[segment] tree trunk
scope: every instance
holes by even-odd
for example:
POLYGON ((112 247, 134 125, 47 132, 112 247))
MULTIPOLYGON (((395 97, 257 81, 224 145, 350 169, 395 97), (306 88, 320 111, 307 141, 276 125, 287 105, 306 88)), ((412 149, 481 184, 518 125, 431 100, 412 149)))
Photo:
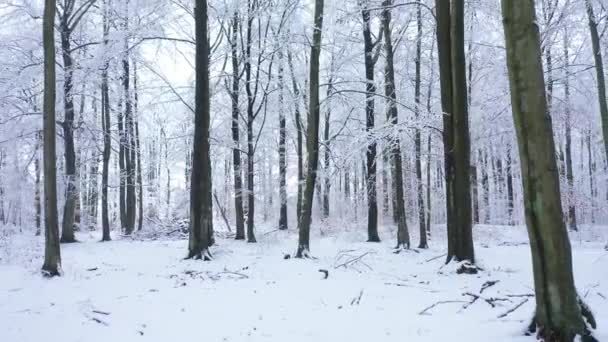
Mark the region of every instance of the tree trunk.
POLYGON ((564 39, 564 59, 565 63, 564 67, 565 71, 564 80, 564 96, 565 116, 565 160, 566 166, 567 188, 568 220, 568 226, 570 230, 577 231, 577 222, 575 201, 574 188, 574 179, 572 163, 572 153, 571 149, 572 141, 571 127, 572 121, 572 115, 570 105, 570 98, 569 67, 570 63, 569 58, 569 41, 567 29, 565 26, 564 39))
POLYGON ((66 180, 66 197, 64 207, 62 227, 61 242, 66 243, 75 242, 74 227, 76 204, 78 197, 78 181, 76 178, 76 158, 74 144, 74 106, 72 90, 73 86, 73 60, 71 54, 71 31, 68 24, 69 16, 65 12, 60 18, 60 24, 61 48, 63 60, 64 78, 64 109, 65 113, 64 120, 62 124, 64 139, 65 168, 66 180))
POLYGON ((436 0, 438 49, 439 53, 442 110, 444 114, 444 139, 446 194, 446 203, 448 242, 447 262, 452 260, 461 261, 467 260, 474 264, 474 252, 472 236, 472 228, 470 174, 470 145, 465 52, 464 45, 464 0, 455 0, 451 2, 436 0))
POLYGON ((135 138, 134 144, 137 166, 137 172, 138 198, 138 217, 137 230, 142 231, 143 221, 143 186, 142 175, 141 152, 139 129, 139 122, 138 99, 138 80, 137 65, 134 61, 133 65, 134 69, 134 128, 135 132, 134 140, 135 138))
MULTIPOLYGON (((252 27, 254 19, 254 11, 256 8, 256 0, 251 5, 251 1, 247 1, 248 7, 248 14, 246 38, 245 75, 245 85, 247 96, 247 185, 247 241, 254 244, 256 240, 254 233, 255 206, 254 183, 254 138, 253 134, 254 114, 254 96, 252 87, 251 49, 252 47, 252 27)), ((259 81, 256 78, 255 82, 259 81)))
MULTIPOLYGON (((324 132, 323 136, 324 142, 324 163, 323 167, 324 171, 323 176, 323 196, 322 200, 323 218, 325 219, 329 218, 330 210, 330 189, 331 185, 330 180, 330 152, 331 154, 330 145, 330 126, 331 112, 330 99, 332 88, 332 74, 330 76, 327 87, 326 101, 327 109, 324 122, 324 132)), ((333 55, 331 64, 333 65, 333 55)))
POLYGON ((300 100, 300 91, 295 76, 291 50, 288 50, 288 62, 290 70, 293 90, 294 108, 294 119, 296 127, 296 145, 298 172, 297 198, 296 215, 298 222, 302 207, 303 187, 305 181, 303 167, 304 169, 303 160, 303 128, 299 106, 300 100))
POLYGON ((239 135, 240 133, 239 122, 240 118, 239 105, 239 96, 240 82, 239 61, 237 49, 237 35, 240 19, 239 21, 238 12, 234 11, 231 37, 231 52, 232 74, 232 89, 231 93, 232 109, 232 121, 231 125, 233 145, 232 153, 233 157, 234 187, 235 195, 234 194, 235 209, 236 233, 235 239, 240 240, 245 240, 244 212, 243 210, 242 187, 243 189, 242 179, 240 141, 239 135))
POLYGON ((128 8, 128 0, 126 3, 126 12, 124 21, 124 29, 126 34, 124 42, 124 53, 122 61, 123 72, 122 83, 125 103, 124 120, 124 128, 125 144, 124 149, 126 186, 125 209, 125 220, 124 234, 129 235, 134 231, 135 223, 136 206, 135 187, 134 174, 135 176, 135 165, 133 155, 134 151, 133 106, 130 85, 130 60, 128 30, 129 25, 128 8))
POLYGON ((302 210, 299 219, 298 227, 299 233, 298 245, 296 257, 300 258, 309 256, 310 244, 310 231, 312 208, 318 166, 319 152, 319 122, 320 112, 319 89, 319 64, 321 48, 324 0, 315 0, 313 37, 310 58, 310 67, 309 82, 310 86, 309 95, 309 101, 307 139, 308 168, 306 176, 306 182, 303 197, 302 210))
POLYGON ((507 200, 508 222, 509 226, 514 224, 513 220, 514 198, 513 185, 512 166, 511 147, 510 143, 507 147, 506 173, 507 191, 507 200))
POLYGON ((362 11, 363 26, 365 71, 366 79, 366 131, 368 135, 368 142, 366 154, 367 170, 367 184, 368 216, 368 242, 380 242, 378 231, 378 212, 376 183, 377 177, 376 159, 377 149, 376 139, 372 135, 375 125, 375 103, 374 99, 376 88, 374 81, 374 74, 373 45, 370 26, 370 13, 368 7, 368 1, 362 11))
POLYGON ((539 328, 539 338, 555 341, 573 341, 576 335, 586 336, 591 334, 585 326, 582 314, 586 314, 592 323, 590 312, 582 303, 576 292, 572 269, 571 247, 563 220, 558 172, 555 157, 555 147, 550 117, 548 111, 541 59, 540 41, 533 0, 502 0, 502 8, 511 94, 512 109, 518 141, 521 164, 525 211, 533 262, 536 305, 536 312, 533 329, 539 328))
MULTIPOLYGON (((109 63, 106 59, 102 71, 101 99, 102 129, 104 138, 102 176, 102 241, 111 241, 108 205, 108 189, 109 167, 111 152, 111 124, 110 109, 108 75, 109 63)), ((103 4, 103 34, 104 48, 107 52, 109 36, 109 9, 108 0, 105 0, 103 4)))
POLYGON ((190 205, 189 248, 188 258, 210 260, 209 247, 213 245, 213 223, 211 162, 210 157, 210 99, 209 76, 209 53, 207 7, 207 0, 197 0, 195 5, 196 37, 196 84, 195 125, 193 145, 193 164, 191 180, 190 205))
POLYGON ((60 275, 61 269, 61 262, 59 236, 57 205, 56 170, 56 151, 55 140, 56 136, 55 127, 56 123, 55 116, 55 83, 56 85, 54 26, 56 6, 56 0, 45 0, 43 24, 44 68, 43 145, 44 174, 45 218, 45 254, 42 269, 43 274, 50 277, 60 275))
MULTIPOLYGON (((410 245, 410 241, 405 212, 402 163, 401 149, 399 136, 392 137, 390 149, 392 166, 393 192, 393 197, 395 206, 394 211, 396 215, 397 223, 397 248, 409 249, 410 245)), ((384 0, 382 14, 382 26, 385 42, 386 67, 385 80, 385 94, 388 100, 388 118, 391 125, 396 128, 398 127, 398 117, 393 58, 393 49, 390 24, 391 18, 390 8, 392 5, 392 0, 384 0)))
POLYGON ((279 212, 279 229, 284 230, 288 229, 287 202, 287 178, 286 174, 287 168, 286 139, 286 118, 284 110, 284 71, 283 60, 284 58, 283 51, 282 48, 279 52, 279 66, 278 75, 279 97, 279 176, 279 202, 280 207, 279 212))
POLYGON ((42 215, 41 194, 40 187, 41 179, 40 156, 39 147, 42 143, 42 136, 40 131, 37 136, 38 144, 34 161, 35 163, 35 188, 34 192, 35 210, 35 215, 36 231, 35 235, 38 236, 41 234, 41 227, 42 223, 41 221, 42 215))
MULTIPOLYGON (((419 218, 419 231, 420 238, 418 248, 424 249, 428 248, 426 229, 426 217, 424 201, 424 186, 422 178, 421 131, 419 127, 416 127, 414 140, 415 146, 415 162, 417 189, 418 214, 419 218)), ((416 8, 417 35, 416 42, 415 70, 415 112, 416 119, 419 126, 420 116, 420 109, 422 105, 421 100, 421 58, 422 28, 421 0, 418 0, 416 8)))

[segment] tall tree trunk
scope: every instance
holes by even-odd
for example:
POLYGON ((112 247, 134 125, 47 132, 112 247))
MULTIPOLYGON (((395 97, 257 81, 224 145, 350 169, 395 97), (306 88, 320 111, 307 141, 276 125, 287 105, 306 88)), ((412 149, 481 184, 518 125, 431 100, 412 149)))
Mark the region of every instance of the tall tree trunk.
POLYGON ((193 147, 193 163, 191 180, 190 203, 189 250, 187 258, 210 260, 209 248, 214 243, 213 232, 212 183, 210 152, 210 99, 209 76, 209 54, 207 4, 207 0, 196 0, 195 8, 196 36, 196 88, 195 121, 193 147))
POLYGON ((252 80, 251 56, 252 40, 254 15, 258 15, 253 13, 256 9, 257 1, 247 0, 248 9, 247 30, 246 34, 245 65, 245 85, 247 96, 247 185, 247 241, 251 243, 256 243, 254 231, 255 207, 254 180, 254 138, 253 134, 254 114, 254 96, 252 87, 253 79, 252 80))
POLYGON ((604 70, 600 41, 600 37, 597 26, 597 20, 594 14, 593 6, 590 0, 585 0, 587 10, 592 46, 595 63, 597 85, 598 91, 598 97, 604 142, 604 151, 608 157, 608 105, 606 97, 606 88, 604 70))
POLYGON ((508 222, 509 226, 514 224, 513 218, 514 200, 513 180, 512 171, 512 166, 513 164, 511 155, 512 151, 511 150, 512 148, 510 143, 507 147, 506 167, 507 197, 507 202, 508 222))
POLYGON ((56 80, 55 67, 55 52, 54 27, 56 4, 56 0, 45 0, 43 24, 44 68, 43 144, 44 174, 45 218, 45 254, 42 269, 43 274, 50 277, 60 275, 61 269, 61 262, 59 236, 57 205, 56 171, 55 124, 55 84, 56 80))
POLYGON ((568 220, 568 228, 576 232, 578 230, 577 225, 576 208, 574 194, 574 179, 572 163, 572 138, 571 133, 572 115, 570 107, 570 98, 569 67, 570 63, 569 58, 569 40, 567 28, 566 26, 564 29, 564 59, 565 63, 564 67, 565 71, 564 80, 564 93, 565 117, 565 160, 566 166, 567 188, 568 220))
POLYGON ((232 153, 233 157, 234 187, 235 194, 234 198, 235 206, 236 234, 235 239, 240 240, 245 240, 244 212, 243 210, 242 187, 243 189, 242 179, 240 141, 239 135, 240 131, 239 124, 240 117, 239 106, 240 73, 239 66, 239 61, 237 49, 237 35, 240 19, 239 21, 238 12, 234 11, 231 36, 231 52, 232 74, 232 89, 231 93, 232 107, 232 117, 231 126, 233 145, 232 153))
POLYGON ((303 187, 305 180, 304 176, 303 147, 303 128, 299 106, 300 102, 300 91, 295 76, 291 50, 288 50, 288 62, 290 70, 293 90, 294 108, 294 119, 296 127, 296 147, 298 171, 297 172, 298 175, 296 216, 299 222, 302 207, 303 187))
POLYGON ((287 168, 286 139, 286 118, 284 110, 284 70, 283 61, 284 57, 282 48, 279 51, 279 66, 278 75, 279 97, 279 167, 279 202, 280 207, 279 220, 279 229, 284 230, 288 229, 287 202, 287 178, 286 174, 287 168))
POLYGON ((375 137, 372 136, 375 125, 375 103, 374 99, 376 88, 374 81, 374 65, 373 52, 374 44, 372 40, 370 25, 370 13, 368 7, 368 2, 366 2, 362 11, 363 26, 365 71, 366 79, 366 131, 368 135, 368 142, 366 154, 367 170, 367 184, 368 216, 368 242, 380 242, 378 231, 378 212, 376 183, 377 178, 376 165, 377 145, 375 137))
POLYGON ((35 235, 38 236, 41 234, 42 216, 41 193, 40 189, 41 177, 40 157, 39 146, 42 145, 42 132, 39 132, 37 136, 38 144, 34 161, 35 163, 35 189, 34 193, 35 209, 35 213, 36 231, 35 235))
POLYGON ((300 258, 309 256, 310 244, 310 230, 312 209, 316 178, 318 169, 319 149, 319 122, 320 112, 319 89, 319 69, 322 35, 323 13, 324 0, 315 0, 313 37, 310 58, 310 67, 309 82, 310 86, 309 95, 309 101, 307 139, 308 164, 306 178, 306 182, 303 197, 302 210, 299 218, 298 227, 299 232, 298 245, 296 257, 300 258))
POLYGON ((122 82, 125 103, 124 120, 124 125, 125 144, 124 149, 126 186, 125 209, 125 220, 124 234, 129 235, 134 231, 135 223, 136 206, 135 187, 134 174, 135 176, 135 165, 133 156, 134 150, 133 107, 130 85, 130 60, 128 31, 129 27, 128 0, 125 5, 124 31, 125 29, 124 52, 122 62, 123 71, 122 82))
MULTIPOLYGON (((330 169, 329 171, 331 155, 330 143, 330 127, 331 111, 330 98, 332 90, 333 75, 330 75, 327 87, 326 101, 327 109, 325 115, 323 140, 324 138, 324 163, 323 167, 324 171, 323 176, 323 196, 322 200, 323 218, 328 219, 330 212, 330 189, 331 185, 330 180, 330 169)), ((332 67, 333 65, 333 55, 332 57, 332 67)))
POLYGON ((595 207, 597 191, 596 187, 595 176, 595 163, 592 150, 591 143, 591 130, 588 130, 586 137, 586 143, 588 158, 588 171, 590 191, 591 221, 593 223, 595 223, 595 207))
MULTIPOLYGON (((405 212, 402 163, 400 140, 398 136, 392 137, 390 149, 391 154, 393 187, 393 195, 395 206, 394 211, 396 215, 397 223, 397 248, 409 249, 410 245, 410 241, 405 212)), ((392 0, 383 0, 382 25, 384 35, 386 60, 385 87, 385 94, 388 100, 388 118, 391 125, 396 128, 398 127, 398 117, 394 70, 393 56, 394 52, 392 43, 390 21, 391 23, 391 13, 389 8, 392 6, 392 0)))
MULTIPOLYGON (((108 191, 109 167, 111 152, 111 126, 108 75, 109 61, 105 60, 102 71, 101 100, 102 127, 104 144, 103 151, 102 182, 102 241, 111 241, 108 204, 108 191)), ((104 50, 107 51, 109 39, 109 0, 104 0, 103 7, 103 32, 104 50)))
POLYGON ((439 53, 442 110, 444 114, 444 139, 446 194, 446 203, 448 242, 447 262, 453 259, 460 261, 467 260, 474 264, 474 252, 472 236, 472 229, 470 173, 470 145, 465 52, 464 45, 464 0, 453 0, 452 2, 436 0, 438 49, 439 53))
POLYGON ((141 152, 139 129, 138 92, 138 80, 137 65, 134 61, 133 65, 134 71, 134 126, 135 134, 134 138, 135 140, 134 145, 136 157, 137 167, 137 172, 138 198, 138 217, 137 230, 140 231, 142 230, 143 222, 143 186, 142 175, 141 152))
POLYGON ((521 164, 525 211, 533 263, 536 305, 536 312, 533 329, 539 328, 539 338, 557 341, 573 341, 576 335, 586 336, 591 335, 584 323, 583 314, 587 315, 591 326, 595 325, 589 311, 577 295, 573 278, 571 248, 566 228, 563 221, 559 181, 551 121, 548 111, 541 59, 540 41, 533 0, 501 0, 505 35, 511 94, 512 109, 518 141, 521 164))
MULTIPOLYGON (((418 217, 419 215, 419 235, 420 235, 418 248, 428 248, 426 229, 426 218, 424 200, 424 186, 422 178, 421 131, 419 127, 416 127, 414 140, 415 146, 415 163, 417 187, 418 217)), ((416 119, 419 123, 420 117, 420 109, 422 105, 421 100, 421 58, 422 28, 421 0, 418 0, 416 8, 416 16, 417 30, 415 64, 415 104, 416 102, 415 113, 416 119)))
POLYGON ((76 204, 78 197, 78 182, 76 172, 76 159, 74 143, 74 106, 72 90, 73 86, 73 61, 71 53, 71 30, 69 24, 69 14, 64 12, 60 19, 60 24, 61 48, 63 61, 64 77, 64 120, 62 125, 63 129, 65 162, 65 170, 67 186, 66 191, 66 197, 64 207, 61 237, 61 242, 66 243, 75 242, 74 227, 76 204))

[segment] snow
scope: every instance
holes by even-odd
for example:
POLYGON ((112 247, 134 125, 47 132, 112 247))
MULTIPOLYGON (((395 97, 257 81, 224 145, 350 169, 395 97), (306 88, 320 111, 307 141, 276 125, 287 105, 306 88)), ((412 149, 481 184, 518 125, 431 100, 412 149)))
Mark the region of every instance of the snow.
MULTIPOLYGON (((23 233, 5 237, 0 247, 0 341, 176 341, 180 340, 231 341, 431 341, 452 340, 485 341, 535 341, 534 337, 526 337, 522 334, 533 313, 535 298, 507 296, 533 294, 530 254, 524 227, 475 227, 476 254, 483 271, 476 275, 456 275, 456 265, 444 265, 445 248, 443 228, 435 225, 430 249, 393 254, 393 229, 381 229, 382 243, 365 243, 365 228, 322 227, 316 226, 311 243, 311 253, 316 259, 285 259, 285 254, 294 254, 297 238, 296 231, 280 232, 266 226, 259 229, 257 245, 218 237, 211 262, 184 260, 187 240, 143 240, 115 237, 115 242, 99 243, 97 234, 79 233, 80 243, 62 246, 64 276, 47 280, 40 276, 42 239, 23 233), (480 289, 487 281, 499 281, 480 293, 480 289), (502 318, 498 317, 527 300, 521 307, 502 318), (466 292, 482 296, 470 305, 472 299, 466 292), (439 301, 454 301, 437 305, 419 314, 439 301), (327 280, 319 268, 330 272, 327 280)), ((572 235, 575 277, 579 292, 595 313, 599 326, 595 334, 599 340, 608 340, 608 255, 603 249, 607 229, 597 227, 581 227, 582 233, 572 235)))

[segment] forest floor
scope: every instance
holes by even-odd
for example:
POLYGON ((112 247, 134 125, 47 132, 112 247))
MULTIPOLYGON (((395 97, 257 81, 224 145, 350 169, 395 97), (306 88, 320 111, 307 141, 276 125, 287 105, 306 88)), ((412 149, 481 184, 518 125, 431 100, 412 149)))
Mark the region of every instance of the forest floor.
MULTIPOLYGON (((284 259, 296 248, 296 231, 283 232, 259 229, 257 245, 218 237, 211 262, 185 260, 187 240, 119 238, 107 243, 99 243, 97 234, 79 233, 81 243, 62 245, 63 276, 52 279, 41 278, 42 239, 23 233, 0 239, 0 342, 55 341, 254 341, 454 341, 535 341, 534 337, 524 337, 523 332, 533 314, 534 304, 530 252, 524 227, 475 227, 477 263, 483 270, 476 275, 456 275, 457 265, 444 266, 445 240, 441 232, 430 241, 430 249, 406 251, 395 255, 392 249, 395 242, 391 229, 381 229, 382 243, 365 243, 364 227, 350 228, 345 224, 331 228, 316 226, 311 245, 312 259, 284 259)), ((603 248, 608 232, 605 227, 581 227, 581 233, 572 233, 575 277, 579 292, 595 313, 599 326, 594 335, 601 341, 608 341, 608 253, 603 248)), ((444 227, 434 226, 435 231, 442 231, 444 227)))

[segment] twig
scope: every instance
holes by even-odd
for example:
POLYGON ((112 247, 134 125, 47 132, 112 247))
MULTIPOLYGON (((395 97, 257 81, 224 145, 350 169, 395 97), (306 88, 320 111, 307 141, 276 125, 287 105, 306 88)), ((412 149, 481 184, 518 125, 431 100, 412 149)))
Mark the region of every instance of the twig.
POLYGON ((361 290, 358 296, 358 297, 353 298, 353 299, 350 304, 353 305, 359 305, 360 303, 361 298, 363 294, 363 290, 361 290))
POLYGON ((319 269, 318 271, 324 274, 324 278, 322 279, 327 279, 329 275, 329 274, 328 270, 323 269, 319 269))
POLYGON ((103 315, 110 315, 110 312, 107 312, 99 310, 92 310, 93 313, 95 313, 103 315))
POLYGON ((488 288, 492 286, 493 286, 499 282, 499 280, 494 280, 490 281, 486 281, 482 286, 480 290, 480 294, 488 288))
POLYGON ((447 253, 443 253, 445 254, 442 254, 438 256, 425 260, 425 262, 428 262, 438 259, 447 255, 447 253))
POLYGON ((511 313, 515 311, 527 302, 530 299, 526 298, 524 300, 511 309, 510 309, 504 313, 498 316, 498 318, 503 318, 507 316, 511 313))
POLYGON ((466 303, 465 301, 453 300, 451 301, 440 301, 435 303, 430 306, 429 306, 418 313, 420 315, 422 315, 426 314, 427 311, 441 304, 458 303, 466 303))
POLYGON ((536 295, 532 294, 507 294, 506 296, 511 298, 528 297, 533 297, 536 295))
POLYGON ((94 321, 105 326, 109 326, 110 325, 106 322, 102 320, 95 317, 94 317, 89 318, 93 321, 94 321))

